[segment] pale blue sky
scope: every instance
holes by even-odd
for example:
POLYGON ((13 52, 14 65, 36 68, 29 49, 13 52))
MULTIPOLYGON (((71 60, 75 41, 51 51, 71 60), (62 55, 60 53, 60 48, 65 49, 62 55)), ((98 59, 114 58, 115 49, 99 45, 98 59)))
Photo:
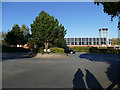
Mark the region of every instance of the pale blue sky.
POLYGON ((115 38, 118 36, 117 33, 117 27, 118 19, 116 18, 115 17, 113 22, 111 22, 111 17, 106 14, 103 12, 103 8, 102 6, 98 6, 96 5, 92 2, 54 2, 2 2, 2 30, 6 32, 7 32, 8 28, 10 31, 14 25, 14 24, 18 24, 20 27, 23 23, 24 24, 30 28, 30 24, 32 24, 35 17, 39 15, 39 13, 43 10, 49 14, 52 15, 59 20, 60 23, 63 24, 67 31, 66 37, 98 37, 98 29, 101 28, 107 27, 109 28, 110 38, 115 38))

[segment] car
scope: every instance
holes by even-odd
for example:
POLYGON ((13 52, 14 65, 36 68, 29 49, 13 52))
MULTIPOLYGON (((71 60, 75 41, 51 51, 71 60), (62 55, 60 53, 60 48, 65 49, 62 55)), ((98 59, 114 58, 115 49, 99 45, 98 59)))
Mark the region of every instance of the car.
POLYGON ((75 51, 67 47, 65 48, 64 49, 65 53, 75 54, 75 51))

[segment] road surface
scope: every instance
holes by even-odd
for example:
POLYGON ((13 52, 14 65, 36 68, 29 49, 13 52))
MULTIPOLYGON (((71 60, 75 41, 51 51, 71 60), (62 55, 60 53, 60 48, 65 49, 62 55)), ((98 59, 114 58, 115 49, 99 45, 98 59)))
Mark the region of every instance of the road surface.
MULTIPOLYGON (((38 58, 13 58, 5 57, 7 54, 3 55, 2 70, 3 88, 112 88, 116 87, 120 80, 120 75, 119 71, 120 71, 119 65, 120 61, 120 56, 118 55, 98 54, 97 54, 77 53, 75 54, 68 54, 69 57, 67 58, 63 58, 55 59, 57 58, 52 59, 38 58)), ((8 54, 10 57, 11 55, 8 53, 8 54)))

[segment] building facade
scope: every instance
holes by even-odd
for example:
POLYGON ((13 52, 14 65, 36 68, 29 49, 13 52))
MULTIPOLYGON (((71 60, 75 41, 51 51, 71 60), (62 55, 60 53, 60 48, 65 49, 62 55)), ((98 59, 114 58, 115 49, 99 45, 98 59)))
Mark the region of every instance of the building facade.
POLYGON ((89 46, 87 45, 92 46, 107 45, 112 45, 113 44, 112 41, 113 43, 112 39, 109 39, 109 35, 108 28, 102 28, 100 29, 99 30, 99 37, 71 37, 65 38, 66 42, 67 45, 70 46, 68 45, 73 46, 71 45, 75 46, 73 45, 78 46, 84 46, 86 45, 89 46))
POLYGON ((109 33, 108 28, 102 28, 100 29, 99 30, 99 37, 102 38, 106 38, 106 44, 109 44, 109 33))

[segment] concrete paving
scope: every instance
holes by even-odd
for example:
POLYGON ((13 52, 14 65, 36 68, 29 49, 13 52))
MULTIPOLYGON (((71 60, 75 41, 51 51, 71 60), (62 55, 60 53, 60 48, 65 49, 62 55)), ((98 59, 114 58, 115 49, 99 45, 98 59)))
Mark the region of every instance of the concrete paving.
MULTIPOLYGON (((119 55, 115 55, 99 54, 93 54, 81 53, 78 53, 74 54, 68 54, 69 58, 61 58, 57 59, 47 58, 12 58, 3 58, 2 67, 3 72, 2 74, 3 88, 114 88, 119 83, 120 77, 119 69, 120 57, 119 55)), ((4 54, 3 57, 5 57, 4 54)))

